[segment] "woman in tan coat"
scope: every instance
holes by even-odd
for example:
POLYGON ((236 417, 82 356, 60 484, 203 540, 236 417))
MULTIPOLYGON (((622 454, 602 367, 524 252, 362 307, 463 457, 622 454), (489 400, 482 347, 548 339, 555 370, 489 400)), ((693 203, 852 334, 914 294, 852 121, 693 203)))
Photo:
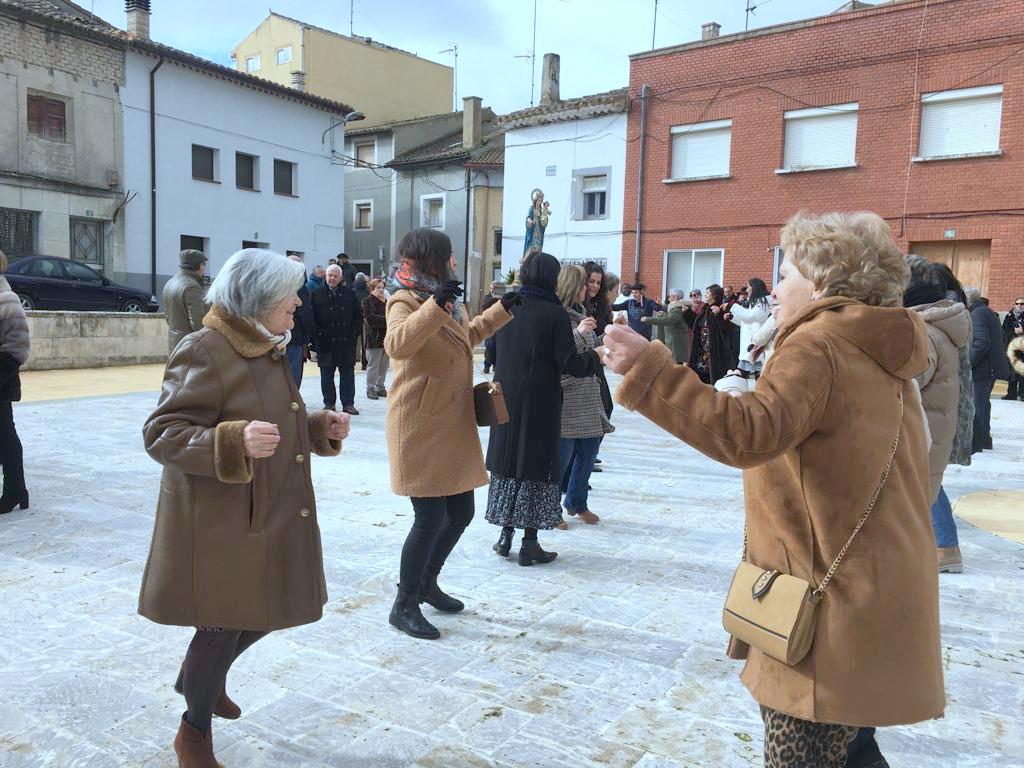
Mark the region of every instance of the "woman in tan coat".
POLYGON ((909 270, 884 221, 872 213, 795 216, 782 231, 782 279, 773 292, 780 327, 774 355, 766 365, 756 391, 733 397, 702 384, 691 369, 673 364, 669 350, 614 325, 605 336, 605 365, 625 375, 615 397, 715 460, 744 469, 748 560, 759 568, 774 569, 818 585, 865 513, 899 432, 892 468, 870 515, 854 539, 819 604, 813 646, 803 659, 791 667, 750 646, 742 680, 760 705, 765 727, 766 768, 886 766, 874 740, 874 727, 916 722, 941 716, 945 705, 940 651, 936 559, 929 510, 929 468, 924 416, 913 380, 928 364, 928 340, 921 315, 900 306, 909 270))
POLYGON ((460 612, 465 604, 441 591, 437 581, 442 567, 474 515, 473 489, 488 484, 476 423, 473 394, 473 348, 512 319, 509 308, 519 301, 518 294, 508 293, 472 322, 460 300, 462 290, 454 276, 455 262, 449 238, 435 229, 423 228, 406 233, 397 246, 401 263, 390 288, 392 296, 387 305, 387 329, 383 348, 392 361, 394 373, 389 398, 386 429, 393 492, 411 498, 415 518, 403 548, 398 593, 388 623, 415 638, 436 639, 441 633, 424 618, 418 604, 425 602, 442 612, 460 612))
POLYGON ((139 599, 139 613, 157 623, 197 627, 175 687, 187 704, 174 745, 182 768, 215 768, 210 725, 212 713, 233 720, 241 713, 225 692, 225 678, 234 659, 269 631, 318 621, 327 598, 310 465, 311 452, 327 456, 337 455, 348 432, 348 415, 325 411, 308 414, 290 371, 285 353, 304 275, 303 266, 268 250, 247 249, 234 254, 226 263, 208 291, 212 307, 201 330, 182 339, 167 362, 160 402, 143 429, 147 453, 164 466, 154 532, 139 599))

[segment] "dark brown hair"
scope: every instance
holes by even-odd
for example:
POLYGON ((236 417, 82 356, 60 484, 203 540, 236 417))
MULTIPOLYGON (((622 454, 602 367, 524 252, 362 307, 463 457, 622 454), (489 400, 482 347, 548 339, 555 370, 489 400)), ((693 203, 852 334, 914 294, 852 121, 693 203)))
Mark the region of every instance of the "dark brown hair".
POLYGON ((440 281, 449 278, 449 269, 448 264, 452 255, 452 245, 450 240, 444 233, 432 228, 418 228, 410 231, 401 238, 397 246, 397 252, 400 259, 409 262, 417 273, 440 281))

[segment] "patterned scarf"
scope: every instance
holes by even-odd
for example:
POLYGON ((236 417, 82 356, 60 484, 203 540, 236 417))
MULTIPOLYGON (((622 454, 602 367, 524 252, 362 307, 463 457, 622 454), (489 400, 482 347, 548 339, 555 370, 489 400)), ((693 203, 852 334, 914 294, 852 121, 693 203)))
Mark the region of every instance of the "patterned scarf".
POLYGON ((279 353, 284 354, 291 337, 291 331, 287 330, 282 334, 273 334, 261 323, 257 321, 255 325, 258 331, 264 335, 272 344, 279 353))
MULTIPOLYGON (((393 294, 399 290, 409 290, 413 292, 425 301, 433 298, 434 293, 443 281, 417 273, 411 261, 403 259, 387 287, 388 291, 393 294)), ((461 302, 457 300, 453 302, 452 315, 456 322, 461 323, 461 302)), ((445 279, 453 279, 453 275, 445 279)))

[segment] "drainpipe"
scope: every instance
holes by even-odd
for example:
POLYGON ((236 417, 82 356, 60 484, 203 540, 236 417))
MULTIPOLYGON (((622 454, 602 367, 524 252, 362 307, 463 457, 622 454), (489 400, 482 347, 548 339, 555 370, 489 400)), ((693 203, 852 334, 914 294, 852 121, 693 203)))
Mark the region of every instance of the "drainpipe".
POLYGON ((151 291, 153 295, 157 296, 157 197, 156 132, 155 109, 155 77, 157 72, 165 62, 161 56, 156 64, 149 72, 149 92, 150 108, 149 112, 150 134, 151 203, 151 291))
POLYGON ((645 153, 645 142, 646 120, 649 86, 645 83, 641 89, 641 106, 640 123, 637 198, 635 230, 634 277, 634 282, 639 282, 640 276, 641 232, 645 153))
POLYGON ((464 298, 464 302, 468 302, 470 293, 470 289, 468 285, 468 268, 470 249, 470 228, 472 211, 471 206, 472 173, 471 169, 467 167, 465 171, 466 205, 465 240, 463 274, 464 298))

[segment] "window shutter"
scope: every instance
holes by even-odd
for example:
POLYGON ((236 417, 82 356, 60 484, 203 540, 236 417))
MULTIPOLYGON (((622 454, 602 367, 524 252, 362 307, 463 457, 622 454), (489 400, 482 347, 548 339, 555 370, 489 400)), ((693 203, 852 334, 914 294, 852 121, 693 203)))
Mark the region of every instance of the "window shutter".
POLYGON ((722 176, 729 175, 731 143, 731 120, 727 120, 672 127, 672 150, 671 173, 673 179, 683 179, 722 176))
POLYGON ((666 279, 666 291, 674 288, 678 288, 688 292, 692 287, 692 262, 693 252, 689 250, 672 252, 668 253, 668 259, 666 279))
POLYGON ((722 252, 718 250, 694 250, 692 288, 697 288, 702 291, 710 285, 722 283, 722 252))
POLYGON ((799 110, 785 113, 785 149, 784 168, 792 170, 848 166, 855 164, 856 141, 858 118, 857 103, 820 109, 799 110))
POLYGON ((42 136, 44 132, 44 101, 41 97, 35 96, 28 96, 28 122, 29 132, 35 135, 42 136))
POLYGON ((607 185, 607 177, 603 175, 598 176, 584 176, 582 185, 584 193, 591 192, 602 192, 606 191, 607 185))
POLYGON ((926 95, 922 98, 921 113, 920 156, 926 158, 999 151, 1001 114, 1002 110, 1002 86, 988 86, 926 95))
POLYGON ((44 134, 46 138, 55 141, 64 141, 65 137, 65 103, 60 101, 47 99, 44 100, 45 120, 44 134))

